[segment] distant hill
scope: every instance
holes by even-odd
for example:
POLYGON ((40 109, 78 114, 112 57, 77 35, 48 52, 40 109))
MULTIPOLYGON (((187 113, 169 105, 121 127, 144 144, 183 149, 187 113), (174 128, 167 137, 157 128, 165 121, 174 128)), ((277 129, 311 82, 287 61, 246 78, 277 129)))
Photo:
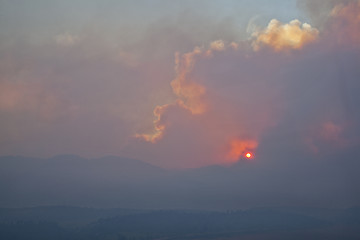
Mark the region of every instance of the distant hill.
POLYGON ((88 159, 73 155, 60 155, 49 159, 31 158, 16 156, 12 156, 0 157, 0 190, 2 193, 0 197, 0 206, 24 206, 49 205, 67 205, 72 204, 84 206, 91 205, 89 206, 98 205, 107 206, 109 198, 113 207, 117 202, 122 203, 131 203, 132 197, 137 194, 136 188, 141 187, 149 182, 156 182, 163 178, 167 172, 161 168, 138 160, 111 156, 94 159, 88 159), (110 200, 115 197, 115 201, 110 200))

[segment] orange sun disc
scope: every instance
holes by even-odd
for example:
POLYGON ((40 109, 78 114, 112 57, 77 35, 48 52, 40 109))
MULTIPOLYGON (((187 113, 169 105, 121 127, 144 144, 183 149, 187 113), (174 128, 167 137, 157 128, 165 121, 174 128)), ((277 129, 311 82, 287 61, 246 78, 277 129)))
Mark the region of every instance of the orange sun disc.
POLYGON ((248 158, 251 158, 252 156, 252 154, 248 152, 248 154, 247 152, 245 156, 248 158))

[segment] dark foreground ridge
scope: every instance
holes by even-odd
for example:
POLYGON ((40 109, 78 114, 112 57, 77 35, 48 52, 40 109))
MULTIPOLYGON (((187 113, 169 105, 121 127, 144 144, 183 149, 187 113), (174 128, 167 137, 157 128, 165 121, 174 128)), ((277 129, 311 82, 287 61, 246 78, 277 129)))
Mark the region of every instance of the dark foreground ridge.
POLYGON ((226 239, 230 240, 237 239, 360 239, 360 208, 354 208, 342 210, 336 210, 308 208, 265 208, 242 211, 231 211, 221 212, 186 210, 146 210, 124 209, 103 209, 58 206, 54 207, 16 208, 0 208, 0 239, 33 240, 49 239, 58 240, 62 239, 113 240, 176 239, 226 239))

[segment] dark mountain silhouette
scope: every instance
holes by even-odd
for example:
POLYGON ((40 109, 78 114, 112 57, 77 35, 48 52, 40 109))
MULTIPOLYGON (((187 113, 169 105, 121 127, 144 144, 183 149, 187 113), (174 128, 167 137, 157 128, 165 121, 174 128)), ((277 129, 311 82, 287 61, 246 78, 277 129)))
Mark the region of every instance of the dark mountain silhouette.
POLYGON ((89 207, 153 209, 192 209, 215 210, 240 209, 268 206, 307 206, 320 207, 329 206, 350 207, 358 204, 358 194, 359 190, 354 188, 354 174, 349 174, 339 179, 342 169, 328 160, 328 168, 322 168, 313 163, 297 161, 288 168, 294 168, 291 172, 269 165, 264 164, 260 165, 255 162, 239 162, 230 166, 209 166, 193 169, 171 170, 158 167, 138 160, 113 156, 93 159, 88 159, 73 155, 60 155, 48 159, 32 158, 17 156, 0 157, 0 207, 27 207, 45 205, 69 205, 89 207))

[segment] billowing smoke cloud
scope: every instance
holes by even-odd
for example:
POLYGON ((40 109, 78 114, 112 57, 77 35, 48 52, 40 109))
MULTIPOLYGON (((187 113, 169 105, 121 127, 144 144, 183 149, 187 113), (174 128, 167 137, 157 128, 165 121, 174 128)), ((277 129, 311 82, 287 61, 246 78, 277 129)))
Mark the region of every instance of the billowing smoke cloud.
MULTIPOLYGON (((152 19, 149 24, 129 21, 123 26, 115 26, 116 30, 88 25, 83 28, 57 28, 52 31, 46 31, 46 37, 31 33, 31 38, 12 40, 13 35, 2 34, 0 66, 0 111, 3 117, 1 131, 4 141, 0 149, 3 154, 18 154, 42 156, 49 156, 60 153, 72 153, 86 156, 123 155, 140 159, 164 166, 189 167, 238 161, 249 150, 259 159, 265 148, 269 153, 277 147, 269 148, 283 137, 287 149, 297 150, 320 155, 328 150, 341 151, 357 144, 359 132, 358 94, 359 26, 359 1, 304 1, 300 5, 311 8, 311 14, 314 18, 306 20, 309 24, 298 21, 282 22, 274 19, 260 27, 254 27, 246 41, 245 30, 238 28, 237 19, 223 19, 190 14, 186 11, 164 19, 152 19), (274 131, 276 136, 267 140, 274 131), (321 15, 321 21, 314 19, 321 15)), ((283 19, 282 15, 275 11, 273 17, 283 19)), ((253 14, 240 24, 245 26, 253 14)))
MULTIPOLYGON (((179 109, 185 110, 189 115, 200 116, 199 118, 209 123, 202 126, 213 132, 221 132, 210 137, 216 139, 214 143, 221 146, 213 146, 216 148, 223 149, 224 152, 217 156, 218 161, 235 162, 241 158, 247 151, 254 151, 258 144, 256 140, 256 133, 246 137, 243 136, 239 138, 239 135, 243 135, 245 131, 242 127, 230 129, 226 126, 220 127, 220 129, 212 129, 221 124, 224 120, 224 116, 221 115, 221 110, 217 109, 219 103, 214 102, 209 95, 205 86, 197 82, 195 74, 193 72, 196 63, 200 61, 213 58, 216 52, 223 52, 227 50, 231 52, 238 50, 238 44, 234 42, 227 44, 223 40, 218 40, 210 43, 208 47, 195 47, 193 51, 181 55, 178 53, 175 54, 175 67, 176 77, 171 83, 172 90, 177 97, 176 102, 155 107, 154 112, 155 119, 154 124, 154 132, 151 134, 136 134, 136 137, 149 142, 155 143, 163 138, 165 133, 173 123, 169 120, 172 111, 179 109)), ((230 115, 233 119, 234 110, 230 112, 224 113, 230 115)))
MULTIPOLYGON (((345 46, 349 40, 356 45, 358 31, 355 26, 358 22, 358 2, 353 2, 348 5, 336 5, 329 16, 326 29, 323 34, 317 29, 306 23, 302 23, 298 20, 283 23, 273 18, 265 29, 255 28, 250 41, 227 43, 221 40, 210 43, 208 47, 195 47, 193 51, 183 54, 176 53, 175 60, 175 69, 176 77, 171 83, 172 89, 177 98, 173 103, 157 106, 154 111, 155 120, 153 133, 135 135, 149 142, 159 144, 164 137, 166 141, 176 141, 175 145, 180 146, 178 141, 172 140, 182 131, 191 131, 193 125, 188 121, 201 122, 203 124, 195 124, 197 128, 202 128, 201 137, 196 137, 199 151, 204 151, 204 147, 211 148, 213 159, 206 154, 208 163, 228 163, 235 162, 242 158, 247 151, 254 152, 265 143, 262 137, 271 128, 289 120, 287 114, 299 108, 298 114, 306 114, 299 105, 299 97, 291 96, 292 91, 300 86, 313 88, 317 80, 314 76, 319 73, 315 70, 305 69, 301 67, 295 67, 295 62, 302 62, 305 68, 304 59, 311 56, 311 49, 316 48, 323 54, 332 50, 327 44, 335 39, 327 38, 329 32, 334 35, 344 35, 347 41, 339 42, 345 46), (178 115, 174 116, 174 112, 179 112, 193 116, 190 120, 186 118, 187 123, 179 123, 183 119, 178 115), (339 24, 342 20, 347 22, 343 29, 339 29, 339 24), (299 74, 300 70, 314 75, 299 74), (274 51, 261 51, 268 48, 274 51), (283 52, 289 53, 284 55, 278 53, 283 52)), ((316 121, 303 121, 300 132, 295 131, 299 138, 298 142, 306 151, 315 154, 331 149, 343 149, 351 145, 346 139, 348 124, 337 117, 342 110, 327 111, 314 104, 306 111, 318 111, 310 114, 318 116, 316 121)), ((332 95, 326 90, 312 90, 311 99, 315 102, 320 102, 321 96, 332 95)), ((323 84, 331 90, 336 83, 336 79, 329 75, 329 79, 324 79, 323 84)), ((335 100, 330 98, 327 104, 332 105, 340 104, 335 100)), ((334 64, 324 59, 320 58, 323 64, 334 64)), ((192 166, 197 165, 195 161, 202 162, 204 160, 193 160, 192 166)))
POLYGON ((303 24, 297 19, 290 22, 291 23, 284 24, 279 21, 275 19, 272 19, 266 28, 262 30, 253 33, 254 40, 252 44, 255 51, 256 51, 263 47, 268 46, 272 48, 276 51, 286 50, 293 49, 300 49, 305 45, 315 41, 318 37, 319 33, 317 29, 310 27, 312 26, 304 22, 303 24))
MULTIPOLYGON (((223 121, 213 106, 209 106, 210 103, 215 106, 219 104, 213 101, 208 93, 205 85, 198 83, 193 72, 196 63, 202 59, 208 59, 214 57, 214 52, 223 52, 228 50, 231 52, 239 50, 239 44, 234 42, 227 44, 223 40, 218 40, 210 43, 208 47, 195 47, 193 51, 183 54, 175 53, 175 69, 176 77, 171 83, 172 90, 177 97, 176 102, 154 107, 154 131, 150 134, 136 134, 136 137, 149 142, 155 143, 164 137, 164 135, 172 123, 168 119, 167 115, 171 109, 181 108, 186 110, 192 115, 202 115, 211 109, 210 118, 219 119, 214 122, 219 122, 223 121)), ((255 51, 259 50, 262 46, 267 45, 273 47, 275 51, 294 49, 299 49, 304 45, 316 39, 318 35, 318 31, 307 24, 301 24, 297 19, 287 24, 282 24, 276 20, 272 20, 266 30, 253 33, 254 40, 251 42, 255 51)), ((232 133, 224 127, 221 131, 225 131, 227 136, 222 136, 219 140, 224 142, 220 143, 227 152, 221 155, 222 161, 233 162, 238 160, 248 151, 254 151, 258 144, 256 140, 259 134, 258 129, 263 129, 264 126, 257 125, 253 131, 245 131, 242 126, 239 130, 233 129, 232 133)), ((234 109, 225 114, 234 115, 234 109)), ((244 42, 241 45, 248 44, 244 42)), ((269 119, 266 115, 265 119, 269 119)))

